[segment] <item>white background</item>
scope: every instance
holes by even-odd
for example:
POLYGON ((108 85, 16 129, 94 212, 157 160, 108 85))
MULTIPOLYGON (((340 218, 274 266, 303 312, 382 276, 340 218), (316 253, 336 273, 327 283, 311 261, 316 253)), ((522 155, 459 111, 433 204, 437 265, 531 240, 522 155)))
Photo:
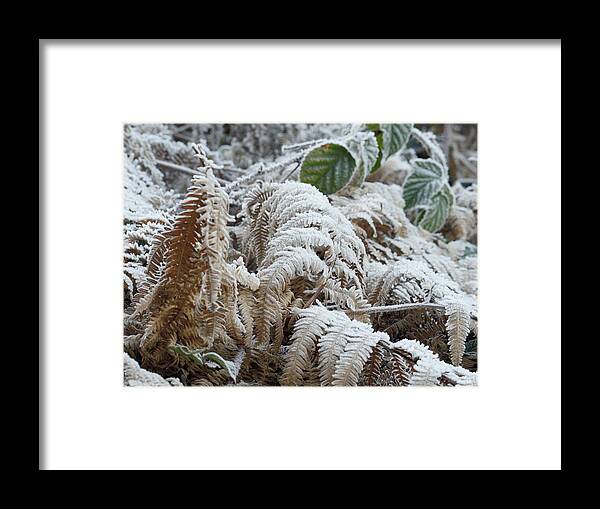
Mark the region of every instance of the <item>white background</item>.
POLYGON ((53 469, 228 469, 415 469, 426 468, 533 469, 560 468, 561 200, 561 44, 285 44, 211 43, 161 44, 71 43, 45 42, 42 47, 44 156, 42 167, 45 182, 44 249, 45 354, 44 387, 45 414, 43 467, 53 469), (267 122, 479 122, 480 387, 467 389, 321 388, 123 388, 122 383, 122 123, 127 122, 267 122))

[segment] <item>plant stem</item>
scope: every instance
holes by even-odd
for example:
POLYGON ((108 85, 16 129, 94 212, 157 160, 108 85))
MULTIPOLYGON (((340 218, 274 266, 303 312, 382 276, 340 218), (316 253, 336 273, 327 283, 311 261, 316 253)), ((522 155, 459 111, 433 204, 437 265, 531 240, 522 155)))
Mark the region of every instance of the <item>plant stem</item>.
POLYGON ((380 313, 401 311, 413 309, 419 309, 424 308, 441 310, 445 310, 445 306, 441 304, 422 302, 412 303, 383 306, 376 306, 365 308, 361 308, 354 310, 346 310, 344 311, 350 314, 365 314, 380 313))
MULTIPOLYGON (((166 168, 181 172, 193 176, 199 174, 199 172, 190 168, 179 165, 166 161, 160 160, 156 160, 157 164, 166 168)), ((216 180, 223 184, 229 184, 229 181, 223 179, 215 176, 216 180)))
POLYGON ((325 285, 325 281, 316 288, 313 294, 309 300, 307 302, 304 307, 304 308, 308 308, 313 305, 319 295, 322 291, 325 285))
POLYGON ((300 166, 300 162, 298 162, 294 168, 282 179, 281 178, 281 182, 285 182, 292 174, 294 174, 299 167, 300 166))

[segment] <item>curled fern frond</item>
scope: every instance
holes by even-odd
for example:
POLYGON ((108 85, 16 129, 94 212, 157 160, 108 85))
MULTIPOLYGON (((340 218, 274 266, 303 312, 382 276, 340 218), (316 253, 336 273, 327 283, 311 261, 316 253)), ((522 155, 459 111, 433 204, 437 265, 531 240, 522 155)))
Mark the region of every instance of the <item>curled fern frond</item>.
POLYGON ((308 303, 318 290, 320 299, 327 303, 333 303, 343 308, 354 308, 365 303, 364 288, 364 246, 345 217, 329 203, 328 199, 312 186, 293 182, 281 184, 260 184, 250 191, 242 209, 243 223, 247 229, 243 246, 246 255, 257 261, 260 286, 256 293, 255 328, 257 346, 272 344, 276 350, 283 342, 284 321, 288 318, 291 304, 298 299, 308 303))

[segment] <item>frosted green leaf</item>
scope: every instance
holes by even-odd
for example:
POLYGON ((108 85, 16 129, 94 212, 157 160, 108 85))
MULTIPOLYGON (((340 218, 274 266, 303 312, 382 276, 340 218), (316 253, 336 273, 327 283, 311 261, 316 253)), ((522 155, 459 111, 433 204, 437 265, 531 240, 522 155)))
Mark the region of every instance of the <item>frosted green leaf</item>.
POLYGON ((447 219, 450 209, 454 202, 454 196, 452 191, 448 184, 444 183, 440 189, 432 196, 428 207, 419 211, 416 218, 416 223, 423 228, 431 232, 436 232, 443 227, 447 219))
POLYGON ((344 187, 350 180, 357 166, 355 159, 345 147, 340 144, 329 143, 318 147, 308 153, 303 162, 300 173, 300 181, 304 183, 312 184, 324 194, 332 194, 344 187))
POLYGON ((170 350, 184 358, 185 358, 189 361, 202 365, 203 364, 202 353, 198 350, 193 350, 183 345, 174 344, 169 347, 170 350))
POLYGON ((371 173, 379 157, 379 148, 378 143, 374 134, 368 132, 368 135, 362 140, 361 145, 361 151, 360 153, 361 159, 367 174, 371 173))
POLYGON ((203 354, 203 361, 208 364, 209 363, 213 363, 226 370, 231 379, 235 382, 236 380, 236 374, 235 365, 233 362, 225 360, 224 358, 215 352, 210 352, 203 354))
POLYGON ((369 131, 366 132, 362 131, 357 133, 354 137, 347 142, 347 147, 357 163, 354 173, 348 186, 359 187, 363 184, 366 177, 371 171, 379 156, 379 148, 374 133, 369 131))
POLYGON ((383 146, 383 133, 380 129, 379 124, 366 124, 367 129, 374 133, 376 140, 378 148, 378 154, 377 158, 375 162, 371 168, 370 173, 374 173, 376 170, 380 168, 382 162, 383 146))
POLYGON ((235 382, 236 380, 236 368, 234 362, 226 360, 221 356, 214 352, 203 353, 200 349, 191 349, 183 345, 174 344, 170 346, 170 350, 191 362, 214 369, 217 368, 222 368, 226 370, 231 379, 235 382))
POLYGON ((438 192, 447 180, 444 168, 438 163, 430 159, 417 159, 412 161, 413 171, 405 180, 403 188, 403 197, 405 201, 405 205, 407 209, 423 205, 428 205, 434 194, 438 192))
POLYGON ((382 158, 384 160, 393 155, 404 148, 408 142, 413 128, 413 124, 380 124, 380 130, 382 131, 383 143, 383 149, 382 158))
POLYGON ((378 158, 377 159, 374 165, 371 170, 371 173, 375 172, 376 170, 380 168, 382 160, 383 150, 383 134, 384 133, 380 132, 376 134, 376 138, 379 150, 378 158))

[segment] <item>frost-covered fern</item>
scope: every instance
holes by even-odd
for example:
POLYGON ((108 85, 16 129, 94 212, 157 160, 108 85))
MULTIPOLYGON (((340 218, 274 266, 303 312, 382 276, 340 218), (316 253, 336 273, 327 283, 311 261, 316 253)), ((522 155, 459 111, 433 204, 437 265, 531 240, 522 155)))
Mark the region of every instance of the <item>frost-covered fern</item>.
POLYGON ((476 137, 471 126, 447 126, 359 123, 350 125, 320 124, 228 124, 126 125, 124 133, 124 337, 126 385, 232 385, 343 386, 476 385, 477 360, 477 222, 476 137))
POLYGON ((160 184, 154 182, 150 174, 143 170, 139 161, 126 154, 124 161, 124 267, 123 275, 125 287, 125 303, 130 303, 145 278, 144 273, 150 259, 154 239, 168 226, 173 216, 176 203, 175 193, 167 190, 160 184))
POLYGON ((284 385, 310 385, 313 368, 318 367, 320 385, 326 386, 381 385, 476 385, 474 374, 462 368, 456 367, 441 361, 438 356, 421 343, 407 338, 393 343, 385 332, 375 332, 369 324, 350 319, 345 313, 328 310, 320 306, 313 306, 307 309, 295 310, 299 317, 295 324, 290 347, 285 354, 285 365, 281 380, 284 385))
POLYGON ((257 303, 255 316, 257 343, 269 344, 272 332, 276 346, 283 342, 283 324, 292 303, 306 303, 319 296, 323 302, 333 304, 345 309, 354 309, 366 303, 364 292, 364 247, 348 221, 327 199, 312 186, 294 182, 282 184, 260 185, 249 190, 249 200, 244 203, 242 225, 245 231, 243 248, 247 258, 255 263, 260 281, 260 286, 256 294, 257 303))

